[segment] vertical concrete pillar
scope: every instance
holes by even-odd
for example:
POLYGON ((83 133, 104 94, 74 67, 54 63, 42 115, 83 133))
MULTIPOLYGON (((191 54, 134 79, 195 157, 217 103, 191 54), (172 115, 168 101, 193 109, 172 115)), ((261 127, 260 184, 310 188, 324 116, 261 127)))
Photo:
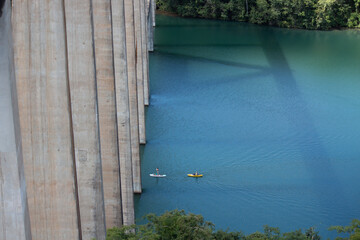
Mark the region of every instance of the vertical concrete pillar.
POLYGON ((19 109, 22 138, 23 152, 32 235, 33 239, 80 239, 78 216, 76 184, 71 133, 71 121, 68 95, 65 32, 63 4, 61 0, 48 1, 44 0, 23 1, 13 0, 13 23, 14 51, 19 105, 19 109))
POLYGON ((111 13, 111 0, 97 0, 93 2, 94 41, 95 48, 96 70, 99 120, 102 168, 106 225, 107 228, 118 227, 122 226, 121 192, 120 185, 117 130, 115 94, 115 83, 113 63, 113 51, 111 13))
POLYGON ((155 22, 156 18, 155 19, 156 11, 156 2, 155 0, 151 0, 152 4, 151 3, 152 7, 152 26, 155 27, 156 25, 156 20, 155 22))
POLYGON ((141 14, 142 44, 142 49, 143 55, 142 53, 143 61, 143 66, 144 86, 144 105, 147 106, 149 105, 149 62, 148 57, 147 38, 147 28, 146 7, 146 1, 148 0, 140 0, 141 14))
POLYGON ((141 182, 140 165, 139 142, 138 106, 137 91, 136 61, 135 29, 134 26, 134 4, 133 0, 124 0, 125 14, 126 38, 127 60, 128 81, 130 114, 131 136, 132 157, 133 183, 134 193, 141 193, 141 182))
POLYGON ((22 240, 31 240, 31 235, 30 222, 27 201, 26 185, 24 171, 19 118, 16 86, 14 68, 13 50, 12 45, 11 14, 10 1, 6 0, 4 7, 0 2, 0 73, 0 133, 0 239, 5 240, 11 240, 15 239, 22 240))
POLYGON ((95 238, 98 240, 105 239, 105 220, 102 178, 98 119, 97 86, 95 68, 93 37, 92 10, 92 0, 77 1, 65 0, 66 30, 69 78, 70 86, 71 102, 74 143, 77 177, 81 224, 82 235, 83 239, 90 239, 95 238))
POLYGON ((143 62, 143 55, 142 35, 141 12, 141 6, 140 2, 144 0, 134 0, 134 18, 135 40, 135 50, 136 48, 135 55, 136 53, 135 59, 137 82, 137 92, 139 123, 139 138, 140 144, 146 144, 145 121, 144 95, 144 72, 143 64, 147 64, 143 62))
POLYGON ((124 0, 120 0, 116 1, 111 1, 112 20, 113 42, 114 67, 115 77, 116 103, 118 135, 119 155, 120 167, 121 185, 123 220, 123 225, 129 225, 134 224, 135 220, 134 208, 133 189, 132 164, 132 156, 130 126, 130 113, 129 100, 128 77, 126 42, 124 0))
POLYGON ((154 1, 155 0, 148 0, 149 2, 147 18, 148 37, 148 51, 152 51, 151 52, 154 50, 153 39, 153 19, 154 21, 153 13, 154 7, 153 9, 154 1))

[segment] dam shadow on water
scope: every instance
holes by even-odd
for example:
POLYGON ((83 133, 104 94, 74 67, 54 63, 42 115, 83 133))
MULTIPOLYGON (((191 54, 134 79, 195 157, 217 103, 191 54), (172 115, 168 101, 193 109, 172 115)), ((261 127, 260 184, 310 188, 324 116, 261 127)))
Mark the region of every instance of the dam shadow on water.
POLYGON ((347 205, 351 200, 360 199, 359 184, 348 185, 360 180, 354 169, 359 166, 357 159, 360 154, 352 142, 359 137, 360 126, 354 120, 353 130, 338 131, 333 129, 333 122, 338 123, 335 115, 342 114, 342 119, 360 119, 359 112, 350 116, 344 114, 353 113, 356 106, 347 103, 352 99, 357 99, 353 93, 350 99, 341 100, 317 90, 322 76, 305 67, 306 63, 293 64, 304 56, 299 53, 294 54, 287 44, 300 36, 307 38, 307 32, 275 29, 239 23, 175 18, 158 16, 155 39, 155 51, 150 57, 151 103, 147 110, 147 145, 142 148, 142 174, 144 193, 136 198, 136 213, 138 221, 142 224, 141 217, 150 212, 160 213, 176 208, 204 215, 206 220, 214 222, 218 228, 240 230, 248 233, 261 230, 263 225, 277 226, 286 231, 314 226, 321 230, 322 236, 333 236, 325 230, 332 224, 346 224, 360 213, 359 206, 347 205), (148 176, 157 167, 169 177, 156 180, 148 176), (197 170, 205 174, 203 179, 191 179, 185 175, 197 170), (344 100, 350 107, 340 110, 344 100), (308 78, 314 74, 314 83, 309 83, 308 78), (326 118, 334 119, 329 125, 326 118), (330 105, 334 112, 327 112, 330 105))
POLYGON ((342 205, 341 213, 335 211, 331 214, 342 215, 342 212, 351 212, 351 207, 349 204, 349 199, 344 198, 345 194, 342 191, 342 187, 334 170, 329 155, 323 145, 308 109, 307 104, 302 95, 297 85, 296 79, 293 75, 285 56, 271 28, 260 32, 261 36, 259 38, 263 40, 262 45, 266 57, 271 67, 273 75, 277 85, 279 94, 283 102, 282 105, 291 107, 287 113, 287 119, 298 134, 297 138, 309 144, 298 144, 298 148, 303 158, 304 165, 309 173, 312 182, 311 186, 321 206, 325 213, 328 209, 332 209, 334 205, 342 205), (330 197, 332 200, 328 201, 330 197))

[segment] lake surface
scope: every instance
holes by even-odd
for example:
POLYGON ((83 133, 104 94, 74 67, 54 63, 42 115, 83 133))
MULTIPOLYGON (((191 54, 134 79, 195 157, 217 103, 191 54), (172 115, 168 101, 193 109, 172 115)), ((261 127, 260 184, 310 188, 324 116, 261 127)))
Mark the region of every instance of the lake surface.
POLYGON ((137 222, 142 223, 141 217, 151 212, 159 214, 176 208, 202 215, 219 229, 241 230, 247 234, 261 229, 264 224, 280 228, 282 232, 315 226, 325 238, 335 236, 326 230, 331 225, 348 225, 353 218, 360 218, 360 31, 335 31, 327 32, 283 29, 240 23, 193 19, 187 19, 158 15, 155 33, 155 51, 150 56, 151 104, 147 109, 146 122, 147 144, 142 149, 142 170, 143 194, 135 198, 137 222), (155 179, 148 176, 157 168, 168 176, 164 179, 155 179), (200 179, 189 178, 185 175, 197 170, 205 175, 200 179))

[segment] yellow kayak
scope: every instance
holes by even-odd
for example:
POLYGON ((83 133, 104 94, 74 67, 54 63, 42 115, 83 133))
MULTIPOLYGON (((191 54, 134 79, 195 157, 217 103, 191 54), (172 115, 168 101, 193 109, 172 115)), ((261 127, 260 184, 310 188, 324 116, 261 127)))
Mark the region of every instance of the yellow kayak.
POLYGON ((196 174, 198 175, 192 174, 187 174, 187 176, 192 177, 203 177, 203 174, 196 174))

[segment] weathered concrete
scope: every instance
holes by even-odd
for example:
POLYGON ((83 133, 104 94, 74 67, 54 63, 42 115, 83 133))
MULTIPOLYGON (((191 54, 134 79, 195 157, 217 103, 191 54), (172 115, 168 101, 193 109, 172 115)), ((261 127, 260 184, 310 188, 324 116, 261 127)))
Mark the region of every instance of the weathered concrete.
POLYGON ((124 226, 134 224, 135 220, 134 208, 133 189, 132 164, 131 151, 130 119, 129 98, 127 65, 126 38, 124 4, 124 0, 120 0, 118 1, 111 1, 112 19, 114 62, 115 77, 116 99, 117 122, 118 132, 119 158, 120 163, 121 189, 122 199, 123 221, 124 226))
POLYGON ((11 240, 15 239, 22 240, 31 240, 31 236, 30 221, 28 209, 25 178, 21 143, 20 124, 14 68, 13 50, 12 45, 11 14, 10 1, 8 0, 2 9, 4 3, 0 2, 0 73, 0 145, 0 239, 5 240, 11 240))
POLYGON ((141 145, 146 143, 145 122, 145 118, 144 95, 144 79, 143 54, 142 35, 141 12, 141 0, 134 0, 134 17, 135 37, 135 41, 136 47, 135 45, 136 52, 135 50, 136 58, 135 56, 136 64, 137 88, 137 92, 139 124, 139 141, 141 145))
POLYGON ((92 1, 77 1, 65 0, 66 32, 69 77, 70 87, 73 130, 78 190, 78 197, 80 210, 82 237, 86 239, 96 238, 98 240, 105 239, 105 216, 103 192, 99 134, 97 103, 96 80, 94 56, 93 34, 92 23, 92 1))
POLYGON ((118 227, 122 226, 122 216, 121 199, 120 178, 118 148, 117 129, 115 89, 115 81, 113 63, 113 51, 111 11, 111 0, 97 0, 93 2, 94 41, 95 47, 96 73, 97 83, 98 105, 101 149, 102 169, 103 180, 106 223, 106 228, 118 227))
POLYGON ((148 56, 147 35, 147 23, 146 12, 147 6, 146 1, 148 0, 140 0, 141 14, 141 19, 142 39, 142 47, 143 67, 144 87, 144 105, 147 106, 149 105, 149 63, 148 56))
POLYGON ((154 0, 148 0, 149 2, 148 12, 147 14, 148 22, 147 20, 148 34, 148 51, 154 51, 153 37, 154 33, 153 28, 154 15, 153 10, 154 12, 153 4, 154 6, 154 0))
POLYGON ((155 0, 151 0, 152 2, 152 24, 154 28, 156 25, 155 17, 156 9, 156 1, 155 0))
POLYGON ((130 116, 131 136, 132 158, 133 182, 134 193, 141 193, 141 183, 140 162, 139 145, 138 108, 137 89, 136 66, 136 50, 135 39, 134 16, 134 4, 133 0, 124 0, 125 14, 126 36, 127 60, 128 81, 129 97, 130 116))
POLYGON ((74 176, 73 153, 72 143, 67 80, 67 70, 65 49, 65 30, 62 0, 51 1, 41 0, 25 1, 13 0, 13 16, 14 50, 20 117, 24 160, 32 235, 34 239, 79 239, 79 230, 76 201, 77 196, 74 176))
MULTIPOLYGON (((16 86, 18 93, 19 117, 16 112, 14 97, 10 102, 0 99, 0 147, 16 146, 11 153, 0 148, 0 239, 56 239, 104 239, 106 226, 109 227, 133 224, 135 219, 133 193, 141 193, 141 179, 139 145, 146 142, 144 104, 149 105, 148 49, 147 42, 153 38, 148 33, 148 26, 152 26, 150 0, 83 0, 79 1, 61 0, 12 0, 13 8, 14 63, 16 71, 16 86), (17 236, 9 235, 9 224, 15 224, 19 231, 10 231, 17 236), (24 173, 21 173, 21 148, 24 161, 24 173), (26 192, 28 200, 29 215, 26 214, 26 192), (25 192, 24 175, 27 183, 25 192), (9 122, 15 126, 8 127, 9 122), (19 212, 13 211, 14 206, 19 212), (20 142, 20 127, 22 134, 20 142), (11 174, 17 171, 18 175, 11 174)), ((7 93, 6 98, 16 96, 16 91, 9 95, 10 87, 1 89, 7 93)), ((9 35, 1 33, 1 39, 6 38, 10 43, 9 35)), ((9 11, 5 11, 2 20, 6 17, 10 19, 9 11)), ((2 86, 12 86, 6 83, 2 86)))

